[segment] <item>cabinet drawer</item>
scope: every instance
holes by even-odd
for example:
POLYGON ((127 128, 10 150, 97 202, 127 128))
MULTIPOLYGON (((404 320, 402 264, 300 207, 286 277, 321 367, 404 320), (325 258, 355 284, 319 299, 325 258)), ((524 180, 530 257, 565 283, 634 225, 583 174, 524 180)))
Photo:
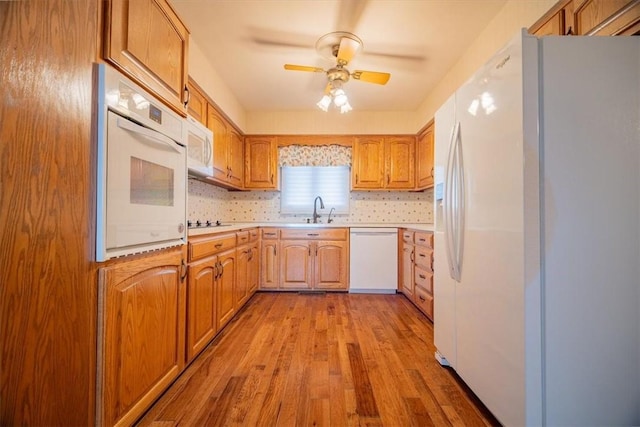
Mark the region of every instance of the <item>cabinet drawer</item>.
POLYGON ((415 267, 414 276, 415 284, 430 294, 434 293, 433 292, 433 273, 419 267, 415 267))
POLYGON ((433 233, 420 231, 416 231, 414 237, 415 244, 428 247, 433 248, 433 233))
POLYGON ((409 230, 402 230, 401 233, 401 238, 403 242, 413 244, 414 242, 414 232, 409 230))
POLYGON ((433 249, 425 247, 419 246, 415 246, 415 264, 427 270, 432 271, 432 261, 433 249))
POLYGON ((252 229, 248 230, 249 236, 249 240, 250 242, 254 242, 258 240, 259 234, 259 232, 257 228, 252 229))
POLYGON ((277 228, 263 228, 262 230, 261 228, 262 238, 264 240, 276 240, 278 239, 280 234, 280 230, 277 228))
POLYGON ((236 245, 236 233, 228 234, 210 236, 200 236, 189 239, 189 261, 191 261, 210 255, 223 251, 227 249, 233 249, 236 245))
POLYGON ((421 288, 417 286, 414 291, 414 302, 418 308, 428 316, 433 321, 433 297, 428 293, 421 288))
POLYGON ((236 233, 237 239, 237 245, 241 245, 249 242, 249 232, 247 231, 240 231, 236 233))
POLYGON ((347 240, 348 230, 345 228, 319 229, 311 228, 309 229, 281 229, 281 239, 287 239, 324 240, 347 240))

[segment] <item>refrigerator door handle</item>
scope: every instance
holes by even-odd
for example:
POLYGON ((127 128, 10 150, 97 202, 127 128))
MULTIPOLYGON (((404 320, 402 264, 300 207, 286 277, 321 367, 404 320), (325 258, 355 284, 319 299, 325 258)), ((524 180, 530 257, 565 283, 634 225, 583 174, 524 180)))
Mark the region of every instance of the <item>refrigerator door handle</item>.
POLYGON ((449 152, 447 158, 447 164, 445 176, 445 191, 443 203, 444 230, 447 261, 449 269, 449 274, 451 278, 455 279, 455 269, 454 265, 455 251, 455 245, 453 236, 454 230, 454 225, 453 223, 455 215, 455 204, 453 203, 454 195, 456 191, 455 187, 455 159, 456 145, 459 123, 456 123, 452 130, 449 145, 449 152))
POLYGON ((455 155, 454 159, 455 181, 455 198, 453 202, 455 205, 455 215, 453 227, 454 251, 454 279, 459 282, 461 281, 462 260, 463 256, 464 240, 465 208, 465 190, 464 169, 462 147, 461 125, 458 122, 455 140, 455 155))

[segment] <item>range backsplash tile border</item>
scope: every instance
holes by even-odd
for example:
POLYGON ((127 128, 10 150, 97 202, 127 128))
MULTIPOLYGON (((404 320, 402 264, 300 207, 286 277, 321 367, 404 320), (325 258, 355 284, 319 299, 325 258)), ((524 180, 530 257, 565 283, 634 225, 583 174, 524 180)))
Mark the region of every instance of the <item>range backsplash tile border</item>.
MULTIPOLYGON (((246 192, 230 191, 193 179, 188 180, 188 219, 193 220, 219 220, 223 222, 303 222, 311 215, 281 215, 279 211, 280 207, 280 191, 254 191, 246 192)), ((351 206, 349 215, 335 216, 335 223, 433 223, 433 190, 421 192, 380 191, 362 192, 351 192, 350 196, 351 206)), ((321 221, 326 222, 330 207, 321 212, 321 221)))

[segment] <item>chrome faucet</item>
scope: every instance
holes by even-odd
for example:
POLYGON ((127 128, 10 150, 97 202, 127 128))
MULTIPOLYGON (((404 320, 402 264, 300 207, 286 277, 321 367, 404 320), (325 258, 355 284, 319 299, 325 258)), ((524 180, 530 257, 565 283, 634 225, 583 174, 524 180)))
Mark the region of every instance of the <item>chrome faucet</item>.
POLYGON ((325 209, 325 207, 322 198, 319 196, 317 196, 314 201, 313 224, 314 223, 318 223, 318 219, 320 216, 321 215, 317 213, 317 202, 319 199, 320 203, 320 209, 325 209))
POLYGON ((332 207, 329 213, 329 214, 328 218, 327 223, 331 223, 333 220, 331 217, 332 214, 335 209, 335 207, 332 207))

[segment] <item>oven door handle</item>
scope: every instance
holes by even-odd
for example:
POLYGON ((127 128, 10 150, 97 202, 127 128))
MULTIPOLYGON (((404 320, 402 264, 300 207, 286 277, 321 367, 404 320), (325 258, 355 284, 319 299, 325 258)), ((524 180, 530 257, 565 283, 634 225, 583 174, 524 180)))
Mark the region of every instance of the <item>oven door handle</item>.
POLYGON ((176 142, 162 134, 139 125, 127 119, 118 116, 117 122, 117 126, 132 133, 138 134, 153 142, 167 147, 181 154, 180 150, 177 146, 176 142))

